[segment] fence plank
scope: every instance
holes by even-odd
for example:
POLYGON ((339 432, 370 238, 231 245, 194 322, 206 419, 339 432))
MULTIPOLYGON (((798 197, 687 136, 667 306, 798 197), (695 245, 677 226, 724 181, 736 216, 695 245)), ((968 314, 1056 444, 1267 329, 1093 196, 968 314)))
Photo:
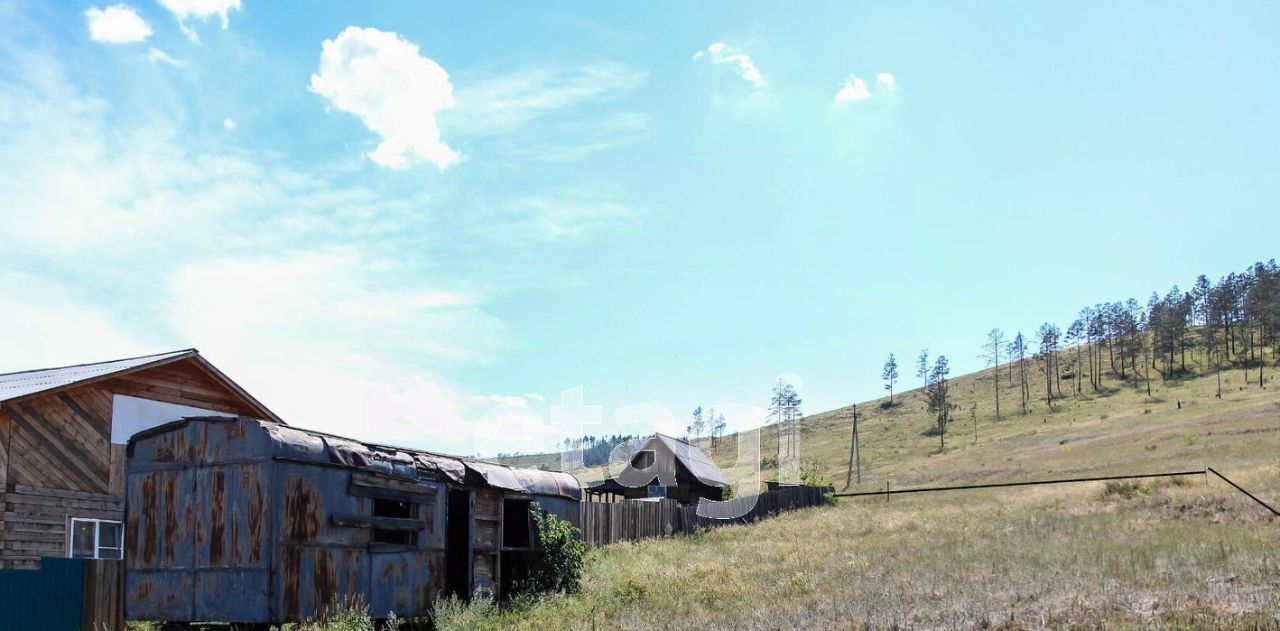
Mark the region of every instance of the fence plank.
POLYGON ((788 511, 827 504, 826 494, 834 491, 830 488, 794 486, 761 493, 756 496, 743 496, 721 503, 707 502, 692 506, 681 506, 673 500, 608 502, 583 502, 581 512, 581 537, 592 546, 603 546, 624 541, 692 534, 702 529, 734 524, 747 524, 788 511))

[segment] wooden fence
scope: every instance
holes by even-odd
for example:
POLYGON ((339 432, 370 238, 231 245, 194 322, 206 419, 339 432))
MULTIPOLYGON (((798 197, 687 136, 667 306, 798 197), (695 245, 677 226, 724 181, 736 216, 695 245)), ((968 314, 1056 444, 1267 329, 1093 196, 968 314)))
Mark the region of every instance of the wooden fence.
POLYGON ((124 630, 123 589, 123 561, 56 558, 43 558, 39 569, 0 569, 0 629, 7 631, 119 631, 124 630))
POLYGON ((631 501, 597 503, 585 502, 581 505, 581 522, 583 539, 591 545, 601 546, 619 542, 694 533, 701 528, 712 528, 725 525, 751 523, 786 511, 828 504, 825 494, 832 492, 831 488, 796 486, 761 493, 756 496, 743 496, 721 503, 706 502, 693 506, 681 506, 673 500, 631 501))

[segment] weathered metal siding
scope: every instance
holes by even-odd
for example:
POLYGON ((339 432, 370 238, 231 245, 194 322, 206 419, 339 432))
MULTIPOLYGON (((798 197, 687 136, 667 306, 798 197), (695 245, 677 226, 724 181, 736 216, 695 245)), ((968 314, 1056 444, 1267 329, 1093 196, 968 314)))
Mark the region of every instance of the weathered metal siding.
POLYGON ((581 528, 581 501, 559 497, 538 496, 533 499, 538 505, 540 509, 570 523, 576 527, 581 528))
POLYGON ((330 514, 368 514, 370 499, 350 497, 348 492, 349 470, 281 461, 276 463, 278 525, 272 539, 278 542, 274 562, 272 620, 303 620, 315 617, 344 599, 367 593, 369 581, 368 532, 350 528, 337 528, 330 525, 330 514))
POLYGON ((424 616, 446 585, 447 560, 446 525, 449 484, 475 489, 472 531, 473 545, 454 553, 471 556, 474 587, 496 591, 501 582, 502 511, 505 485, 525 498, 536 497, 546 510, 578 524, 577 482, 565 475, 511 470, 500 466, 374 445, 243 418, 239 419, 192 419, 139 433, 130 443, 128 466, 128 512, 126 538, 128 619, 209 622, 275 623, 313 619, 352 597, 370 604, 373 615, 424 616), (388 544, 373 540, 375 531, 414 533, 410 544, 388 544), (373 514, 380 500, 398 502, 379 515, 373 514))
POLYGON ((445 484, 425 481, 414 485, 422 492, 431 491, 438 500, 419 504, 421 527, 414 548, 403 549, 371 543, 373 528, 334 524, 335 516, 371 517, 373 498, 354 496, 351 491, 353 472, 346 469, 282 461, 276 463, 281 511, 274 540, 279 542, 274 580, 273 620, 301 620, 315 617, 349 597, 360 596, 370 604, 372 616, 381 617, 393 611, 402 617, 426 615, 431 602, 444 587, 444 504, 445 484))
POLYGON ((235 422, 186 424, 133 443, 129 459, 126 534, 126 615, 133 620, 227 620, 239 622, 267 622, 269 600, 269 540, 267 532, 271 464, 267 435, 252 425, 235 422))

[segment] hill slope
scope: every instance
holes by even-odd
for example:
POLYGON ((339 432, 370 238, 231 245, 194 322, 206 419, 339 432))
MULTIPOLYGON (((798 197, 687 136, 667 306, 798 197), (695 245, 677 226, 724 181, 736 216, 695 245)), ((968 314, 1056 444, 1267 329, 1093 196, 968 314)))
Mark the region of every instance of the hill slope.
MULTIPOLYGON (((1275 449, 1280 446, 1280 384, 1275 382, 1275 359, 1269 356, 1265 388, 1258 388, 1258 371, 1235 369, 1222 370, 1222 397, 1218 399, 1216 373, 1197 366, 1198 356, 1190 357, 1187 374, 1166 382, 1154 374, 1149 397, 1145 381, 1122 381, 1109 374, 1096 392, 1085 378, 1081 392, 1075 393, 1075 382, 1064 378, 1059 385, 1064 398, 1054 400, 1051 408, 1044 399, 1044 376, 1032 368, 1030 390, 1034 395, 1024 414, 1008 365, 956 377, 951 383, 953 419, 947 430, 945 452, 933 428, 933 415, 927 412, 922 388, 896 395, 893 408, 883 407, 888 398, 857 403, 863 483, 852 488, 866 490, 944 483, 1180 469, 1247 467, 1275 461, 1275 449), (993 382, 998 373, 1001 387, 1001 418, 996 419, 993 382)), ((848 466, 853 405, 803 418, 801 424, 800 458, 843 489, 848 466)), ((734 481, 749 474, 749 463, 738 463, 738 441, 759 437, 763 477, 777 474, 778 428, 768 425, 754 432, 726 436, 714 449, 706 438, 697 442, 734 481)), ((522 466, 558 466, 559 454, 539 454, 506 459, 522 466)), ((584 479, 599 479, 601 470, 578 472, 584 479)))

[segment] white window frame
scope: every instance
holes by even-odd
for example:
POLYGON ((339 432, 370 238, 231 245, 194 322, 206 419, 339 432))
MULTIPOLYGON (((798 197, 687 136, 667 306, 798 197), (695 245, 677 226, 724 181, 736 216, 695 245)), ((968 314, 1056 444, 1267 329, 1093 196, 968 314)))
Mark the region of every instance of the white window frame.
POLYGON ((70 522, 70 527, 68 531, 68 539, 67 554, 68 558, 75 558, 75 527, 78 522, 93 523, 94 527, 93 556, 84 558, 101 559, 100 553, 104 548, 118 550, 119 555, 116 559, 124 559, 124 525, 122 521, 105 519, 71 517, 70 522), (101 527, 103 523, 118 525, 119 539, 116 546, 102 546, 101 535, 101 527))

